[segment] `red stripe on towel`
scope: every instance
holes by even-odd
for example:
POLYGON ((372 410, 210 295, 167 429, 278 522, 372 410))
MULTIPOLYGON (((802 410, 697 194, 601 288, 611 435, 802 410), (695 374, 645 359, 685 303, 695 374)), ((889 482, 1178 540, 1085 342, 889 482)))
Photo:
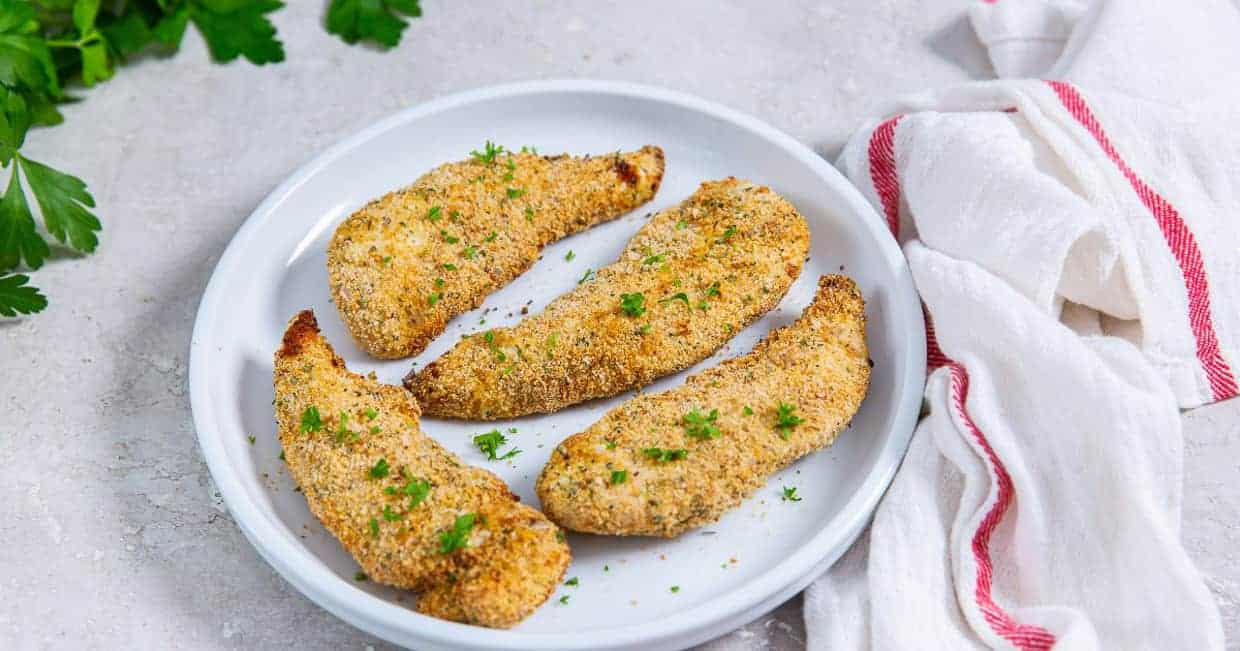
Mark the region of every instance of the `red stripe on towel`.
POLYGON ((897 115, 879 124, 872 133, 868 149, 871 179, 877 195, 880 200, 887 223, 894 237, 899 238, 899 209, 900 191, 896 168, 894 148, 894 130, 904 115, 897 115))
POLYGON ((1236 396, 1240 391, 1231 369, 1222 354, 1212 320, 1209 285, 1201 252, 1194 236, 1174 206, 1139 177, 1121 157, 1079 91, 1069 83, 1058 81, 1047 81, 1069 113, 1086 129, 1106 155, 1117 167, 1155 219, 1166 242, 1179 266, 1187 294, 1189 310, 1189 323, 1196 342, 1196 354, 1207 376, 1215 402, 1236 396))
POLYGON ((1038 626, 1018 623, 994 601, 992 594, 993 570, 989 547, 991 536, 1014 499, 1014 489, 1010 475, 981 430, 972 419, 966 407, 969 388, 969 376, 963 365, 949 360, 952 400, 958 416, 980 447, 992 470, 998 488, 996 500, 983 518, 972 539, 972 547, 977 567, 975 599, 982 614, 994 632, 1024 651, 1048 650, 1055 644, 1056 638, 1052 633, 1038 626))
MULTIPOLYGON (((1057 640, 1053 634, 1038 626, 1022 624, 1016 621, 993 600, 993 569, 989 546, 991 536, 1014 499, 1014 489, 1010 475, 985 436, 967 411, 969 380, 966 368, 945 355, 938 344, 933 321, 923 305, 927 344, 927 364, 932 370, 945 365, 950 367, 952 400, 958 416, 982 449, 998 488, 996 500, 984 517, 972 540, 972 548, 977 568, 975 599, 981 612, 993 631, 1023 651, 1042 651, 1051 649, 1057 640)), ((884 210, 893 235, 898 235, 898 212, 900 189, 894 154, 894 129, 903 116, 896 116, 881 123, 872 134, 869 149, 871 179, 884 210)))

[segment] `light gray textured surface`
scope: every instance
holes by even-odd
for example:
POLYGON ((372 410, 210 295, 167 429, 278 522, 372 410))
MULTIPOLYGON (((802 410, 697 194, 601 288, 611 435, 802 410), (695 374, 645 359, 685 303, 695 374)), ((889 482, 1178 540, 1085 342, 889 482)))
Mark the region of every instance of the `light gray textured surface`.
MULTIPOLYGON (((963 17, 964 0, 745 3, 702 0, 679 2, 424 2, 426 17, 410 28, 400 49, 388 53, 344 46, 319 27, 323 2, 297 0, 275 17, 289 57, 277 66, 211 65, 196 35, 171 61, 148 57, 66 109, 66 125, 32 134, 27 153, 85 178, 98 200, 105 228, 98 254, 81 260, 61 256, 36 274, 53 304, 44 314, 0 326, 0 648, 361 648, 383 646, 314 606, 279 578, 248 545, 216 496, 196 444, 185 387, 188 343, 197 303, 212 267, 240 222, 279 181, 316 152, 385 114, 434 96, 487 84, 535 78, 584 77, 638 81, 701 95, 758 116, 832 156, 850 131, 892 95, 990 73, 963 17)), ((1186 414, 1184 537, 1221 604, 1229 640, 1240 634, 1240 445, 1240 400, 1186 414)), ((797 599, 767 617, 709 645, 713 649, 800 649, 805 641, 797 599)))

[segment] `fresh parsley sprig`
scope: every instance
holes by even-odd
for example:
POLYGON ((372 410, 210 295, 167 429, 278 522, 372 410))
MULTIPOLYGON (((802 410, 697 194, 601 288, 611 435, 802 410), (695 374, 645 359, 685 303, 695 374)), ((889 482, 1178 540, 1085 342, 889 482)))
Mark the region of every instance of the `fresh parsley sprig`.
MULTIPOLYGON (((0 199, 0 316, 30 315, 46 308, 48 300, 21 270, 38 270, 51 254, 51 240, 84 255, 96 250, 102 224, 94 213, 95 201, 82 179, 21 153, 31 128, 58 125, 64 120, 56 105, 69 99, 64 86, 75 81, 88 87, 112 78, 119 66, 151 50, 167 56, 178 50, 190 25, 201 35, 214 62, 226 63, 242 57, 256 65, 282 62, 286 53, 269 15, 285 6, 281 0, 12 0, 0 0, 0 169, 8 171, 7 187, 0 199)), ((421 16, 420 0, 330 0, 325 28, 350 44, 369 39, 385 48, 397 45, 408 19, 421 16)))
POLYGON ((501 455, 497 455, 499 448, 508 442, 507 437, 497 429, 494 429, 489 432, 477 435, 473 439, 473 441, 480 451, 487 455, 487 459, 492 461, 509 459, 521 453, 521 450, 515 447, 501 455))

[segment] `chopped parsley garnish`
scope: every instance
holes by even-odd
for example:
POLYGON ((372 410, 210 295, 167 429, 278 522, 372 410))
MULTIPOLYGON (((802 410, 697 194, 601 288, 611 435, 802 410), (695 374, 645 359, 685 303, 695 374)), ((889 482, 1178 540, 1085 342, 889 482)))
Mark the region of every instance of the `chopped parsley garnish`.
POLYGON ((646 312, 646 308, 644 304, 645 298, 641 292, 627 294, 621 294, 621 310, 629 316, 634 317, 640 316, 646 312))
POLYGON ((536 154, 538 153, 536 147, 523 145, 520 151, 522 153, 527 153, 536 154))
POLYGON ((667 303, 678 300, 684 302, 685 306, 688 307, 690 303, 689 304, 689 299, 686 293, 681 292, 658 301, 660 304, 667 303))
POLYGON ((696 308, 703 311, 707 311, 709 308, 709 303, 705 300, 701 300, 696 304, 696 308))
POLYGON ((750 406, 747 405, 743 407, 742 414, 745 416, 749 416, 753 415, 754 412, 750 406))
POLYGON ((320 414, 316 406, 309 406, 303 412, 301 418, 301 432, 316 432, 321 431, 323 425, 320 414))
POLYGON ((455 264, 449 263, 445 263, 441 266, 446 270, 451 271, 455 271, 459 268, 455 264))
POLYGON ((640 327, 638 331, 639 335, 645 335, 650 332, 652 328, 651 324, 647 323, 640 327))
POLYGON ((439 301, 442 297, 442 292, 435 292, 437 293, 432 293, 427 296, 427 302, 429 306, 435 306, 439 301))
POLYGON ((514 457, 522 451, 515 447, 501 455, 497 455, 499 448, 508 443, 507 437, 497 429, 494 429, 489 432, 477 435, 473 439, 473 441, 480 451, 486 454, 488 460, 505 460, 514 457))
POLYGON ((381 430, 380 426, 375 425, 371 426, 369 430, 370 434, 378 434, 381 430))
POLYGON ((495 339, 494 330, 488 330, 483 336, 484 341, 490 351, 494 356, 497 362, 503 363, 503 362, 507 361, 507 355, 494 343, 495 339))
POLYGON ((642 453, 646 456, 656 461, 663 463, 679 460, 686 458, 688 453, 687 449, 666 449, 655 447, 642 449, 642 453))
POLYGON ((721 292, 718 281, 709 287, 706 291, 706 296, 709 297, 720 296, 721 292))
POLYGON ((578 282, 578 286, 590 280, 594 275, 594 271, 591 269, 587 269, 583 275, 578 282))
POLYGON ((666 258, 666 254, 653 254, 649 247, 645 247, 643 251, 646 256, 641 263, 644 265, 651 265, 663 262, 666 258))
POLYGON ((256 443, 256 437, 251 435, 247 437, 250 444, 253 445, 256 443))
POLYGON ((565 586, 571 586, 575 587, 579 585, 579 577, 575 576, 563 582, 565 586))
POLYGON ((515 188, 507 188, 506 195, 508 199, 516 199, 520 197, 524 194, 524 190, 515 188))
POLYGON ((716 240, 716 242, 721 244, 726 243, 736 234, 738 229, 735 225, 729 225, 725 230, 719 239, 716 240))
POLYGON ((442 238, 446 243, 451 244, 455 244, 459 242, 459 237, 454 236, 449 233, 445 230, 440 230, 440 234, 442 238))
POLYGON ((678 593, 680 590, 680 586, 676 585, 674 585, 670 587, 670 592, 674 593, 678 593))
POLYGON ((390 265, 390 264, 392 260, 393 259, 391 255, 387 255, 383 257, 382 261, 385 266, 390 265))
POLYGON ((534 211, 532 207, 527 206, 524 211, 525 218, 529 221, 533 221, 534 211))
POLYGON ((576 257, 574 252, 571 250, 567 252, 567 253, 564 257, 565 262, 570 262, 576 257))
POLYGON ((385 458, 380 458, 368 472, 369 477, 376 479, 381 479, 387 477, 390 471, 390 467, 385 458))
POLYGON ((414 478, 406 469, 402 469, 401 475, 406 480, 406 484, 400 487, 390 486, 384 489, 384 494, 393 495, 402 494, 410 498, 408 509, 411 510, 417 506, 426 499, 431 489, 431 483, 427 480, 414 478))
POLYGON ((567 605, 569 601, 570 595, 562 595, 559 600, 560 605, 567 605))
POLYGON ((491 231, 490 233, 483 241, 487 243, 493 242, 497 238, 497 234, 495 231, 491 231))
POLYGON ((460 211, 456 210, 452 210, 449 214, 450 220, 454 222, 459 221, 461 215, 460 211))
POLYGON ((384 505, 382 516, 385 521, 392 522, 401 520, 404 517, 402 513, 399 513, 391 509, 391 505, 384 505))
POLYGON ((788 439, 792 429, 804 422, 803 418, 793 415, 796 406, 780 402, 778 405, 776 420, 774 427, 779 431, 782 438, 788 439))
POLYGON ((506 167, 507 171, 503 176, 503 180, 506 182, 510 182, 513 180, 516 167, 515 161, 511 157, 511 153, 506 163, 506 167))
POLYGON ((358 436, 357 432, 348 429, 348 414, 342 411, 339 416, 339 424, 335 434, 335 439, 338 443, 347 440, 356 440, 358 436))
POLYGON ((782 501, 787 501, 798 502, 803 499, 797 495, 797 488, 784 486, 782 489, 782 495, 781 497, 782 501))
POLYGON ((676 226, 676 230, 682 230, 688 227, 688 222, 682 219, 677 221, 676 226))
POLYGON ((430 208, 427 215, 427 219, 432 222, 438 222, 442 217, 442 210, 440 206, 437 205, 430 208))
POLYGON ((378 519, 372 517, 369 522, 369 530, 372 536, 376 538, 379 536, 380 528, 378 519))
POLYGON ((477 247, 471 246, 467 246, 462 252, 464 257, 471 260, 474 259, 477 253, 477 247))
POLYGON ((369 407, 364 410, 364 414, 368 420, 373 421, 377 417, 378 413, 373 407, 369 407))
POLYGON ((615 449, 617 447, 617 443, 614 441, 609 439, 605 439, 605 445, 606 449, 611 450, 615 449))
POLYGON ((444 278, 435 278, 433 282, 436 288, 443 288, 445 284, 444 278))
POLYGON ((504 147, 493 143, 487 140, 484 146, 484 152, 471 151, 471 157, 477 162, 488 164, 494 163, 498 155, 504 152, 504 147))
POLYGON ((468 539, 476 520, 476 514, 468 513, 458 516, 455 520, 452 528, 441 533, 439 539, 440 544, 439 549, 440 554, 447 554, 468 546, 468 539))
POLYGON ((365 582, 369 579, 366 573, 359 571, 355 573, 354 580, 358 582, 365 582))
POLYGON ((718 417, 718 410, 713 408, 707 416, 695 409, 685 414, 682 418, 682 425, 689 436, 699 439, 710 439, 721 436, 721 431, 715 424, 718 417))
POLYGON ((616 485, 625 483, 627 480, 628 474, 627 470, 612 470, 610 478, 611 485, 616 485))

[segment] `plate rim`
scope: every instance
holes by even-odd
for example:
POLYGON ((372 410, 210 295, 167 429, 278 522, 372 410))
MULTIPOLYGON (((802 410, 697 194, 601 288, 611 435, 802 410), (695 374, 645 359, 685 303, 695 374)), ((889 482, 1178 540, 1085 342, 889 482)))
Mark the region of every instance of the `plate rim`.
POLYGON ((238 228, 214 267, 198 307, 190 344, 188 380, 192 415, 199 444, 216 487, 235 522, 262 557, 285 579, 316 604, 360 629, 399 644, 412 638, 445 648, 559 650, 582 648, 582 633, 532 633, 489 629, 437 619, 389 602, 353 586, 322 565, 315 566, 302 556, 309 553, 286 538, 246 493, 224 447, 210 399, 208 374, 210 353, 202 343, 221 300, 221 271, 235 267, 242 249, 268 215, 319 171, 357 146, 389 130, 430 115, 479 102, 530 95, 573 93, 611 96, 654 101, 714 117, 770 141, 816 173, 838 193, 861 220, 896 277, 905 280, 892 290, 891 317, 907 323, 911 346, 906 373, 896 378, 897 402, 890 439, 880 451, 873 469, 839 512, 790 555, 761 576, 683 612, 638 625, 627 625, 591 630, 589 647, 612 649, 681 643, 726 626, 744 625, 730 620, 751 615, 772 596, 794 587, 793 594, 804 588, 839 558, 864 527, 893 478, 910 443, 919 410, 925 374, 925 332, 920 303, 907 262, 894 238, 862 193, 831 164, 801 142, 757 118, 728 107, 678 91, 636 83, 598 80, 553 79, 491 85, 441 96, 401 109, 351 134, 313 156, 271 191, 238 228))

